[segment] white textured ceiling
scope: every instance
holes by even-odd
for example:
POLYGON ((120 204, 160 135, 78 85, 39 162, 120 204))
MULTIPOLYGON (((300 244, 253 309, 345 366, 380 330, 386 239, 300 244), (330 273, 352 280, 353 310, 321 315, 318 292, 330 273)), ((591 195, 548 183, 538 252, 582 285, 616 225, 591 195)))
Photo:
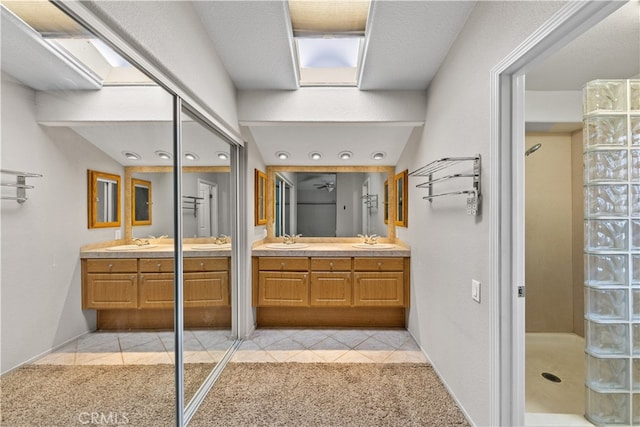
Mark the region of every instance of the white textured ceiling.
POLYGON ((297 75, 293 53, 293 38, 288 9, 286 1, 195 1, 193 4, 206 30, 215 44, 216 49, 232 79, 237 89, 276 89, 289 90, 298 88, 297 75))
POLYGON ((425 90, 441 64, 473 8, 475 1, 374 1, 368 24, 365 48, 361 69, 360 88, 364 90, 425 90))

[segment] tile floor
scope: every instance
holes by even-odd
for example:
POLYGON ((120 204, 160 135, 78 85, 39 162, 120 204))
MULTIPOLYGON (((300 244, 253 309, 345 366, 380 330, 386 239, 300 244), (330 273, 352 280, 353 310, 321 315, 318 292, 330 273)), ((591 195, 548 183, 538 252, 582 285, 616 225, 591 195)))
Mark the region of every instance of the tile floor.
MULTIPOLYGON (((428 361, 407 330, 287 329, 259 329, 243 342, 230 361, 239 362, 366 363, 423 363, 428 361)), ((174 359, 173 332, 96 332, 82 336, 77 340, 37 360, 34 364, 75 365, 124 365, 147 364, 172 364, 174 359)), ((185 331, 185 363, 215 363, 222 358, 232 342, 229 338, 229 331, 204 331, 185 331)))
POLYGON ((411 336, 406 330, 320 329, 257 329, 249 339, 245 340, 233 356, 230 362, 276 362, 325 363, 423 363, 428 361, 411 336))
MULTIPOLYGON (((33 364, 66 365, 128 365, 171 364, 174 359, 174 337, 173 332, 95 332, 83 336, 59 349, 40 358, 33 364)), ((233 342, 229 337, 229 331, 221 330, 204 330, 200 331, 184 331, 184 363, 216 363, 222 358, 233 342)))

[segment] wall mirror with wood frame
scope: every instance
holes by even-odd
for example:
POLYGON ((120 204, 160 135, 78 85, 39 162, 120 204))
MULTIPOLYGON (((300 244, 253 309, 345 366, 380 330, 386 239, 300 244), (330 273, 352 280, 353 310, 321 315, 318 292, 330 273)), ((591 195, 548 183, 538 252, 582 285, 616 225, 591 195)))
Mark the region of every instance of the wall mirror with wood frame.
MULTIPOLYGON (((274 239, 287 234, 301 234, 304 239, 341 238, 355 237, 359 234, 375 234, 383 238, 395 239, 395 220, 384 222, 385 209, 384 200, 384 181, 393 182, 395 170, 393 166, 267 166, 267 197, 266 201, 267 237, 274 239)), ((390 204, 386 213, 389 218, 395 218, 395 204, 390 204)), ((393 201, 395 192, 393 187, 389 187, 387 197, 393 201)))
POLYGON ((121 223, 120 216, 120 203, 121 181, 119 175, 96 171, 88 170, 88 228, 98 228, 119 227, 121 223))
POLYGON ((408 169, 396 174, 394 180, 395 184, 396 202, 396 209, 397 214, 395 224, 400 227, 407 227, 408 225, 408 169))
POLYGON ((263 225, 267 223, 266 210, 267 196, 266 198, 267 190, 267 174, 255 168, 254 204, 254 211, 255 225, 263 225))
POLYGON ((132 204, 131 208, 132 214, 132 225, 152 225, 152 183, 149 181, 140 179, 132 178, 131 186, 132 188, 132 195, 131 200, 132 204))

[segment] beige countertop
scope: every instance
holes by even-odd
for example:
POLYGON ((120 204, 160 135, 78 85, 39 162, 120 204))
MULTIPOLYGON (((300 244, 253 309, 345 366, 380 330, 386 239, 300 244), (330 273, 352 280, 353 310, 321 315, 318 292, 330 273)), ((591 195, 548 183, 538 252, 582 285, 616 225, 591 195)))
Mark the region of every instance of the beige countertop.
MULTIPOLYGON (((80 253, 81 258, 154 258, 173 258, 174 254, 174 244, 152 244, 150 245, 144 245, 134 249, 129 249, 117 250, 118 247, 127 246, 131 245, 118 245, 109 247, 94 249, 83 249, 80 253)), ((183 243, 183 250, 184 257, 229 257, 231 253, 230 245, 199 244, 183 243)))
POLYGON ((409 257, 411 253, 410 248, 403 244, 381 244, 365 247, 365 245, 355 242, 351 243, 306 243, 294 244, 298 246, 286 247, 282 244, 275 244, 283 248, 272 248, 273 243, 266 243, 255 246, 252 250, 252 256, 279 256, 336 257, 351 257, 355 256, 374 257, 409 257))

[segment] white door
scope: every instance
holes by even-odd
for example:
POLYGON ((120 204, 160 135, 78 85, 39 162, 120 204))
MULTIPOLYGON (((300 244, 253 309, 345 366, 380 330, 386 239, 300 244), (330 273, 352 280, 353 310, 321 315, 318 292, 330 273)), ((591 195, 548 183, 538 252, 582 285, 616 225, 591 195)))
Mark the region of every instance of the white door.
POLYGON ((198 180, 198 197, 202 198, 198 207, 197 226, 197 236, 200 237, 218 236, 217 205, 217 185, 203 180, 198 180))

